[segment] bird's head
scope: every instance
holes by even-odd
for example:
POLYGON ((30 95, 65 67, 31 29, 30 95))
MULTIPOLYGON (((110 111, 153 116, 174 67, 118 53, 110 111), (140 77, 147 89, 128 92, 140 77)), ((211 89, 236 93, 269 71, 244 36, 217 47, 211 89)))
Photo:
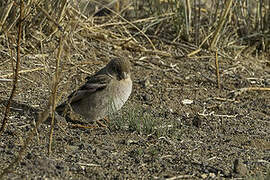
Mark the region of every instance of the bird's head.
POLYGON ((131 66, 129 60, 119 58, 115 58, 114 60, 113 58, 107 66, 107 70, 109 74, 116 76, 116 77, 118 80, 122 80, 125 79, 130 78, 130 74, 131 70, 130 72, 131 66))

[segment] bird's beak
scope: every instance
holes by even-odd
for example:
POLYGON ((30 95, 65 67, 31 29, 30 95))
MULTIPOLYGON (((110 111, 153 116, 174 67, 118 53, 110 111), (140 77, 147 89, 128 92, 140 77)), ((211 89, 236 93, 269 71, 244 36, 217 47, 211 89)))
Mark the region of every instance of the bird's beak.
POLYGON ((123 72, 122 77, 123 75, 123 79, 128 79, 129 78, 129 74, 127 72, 123 72))

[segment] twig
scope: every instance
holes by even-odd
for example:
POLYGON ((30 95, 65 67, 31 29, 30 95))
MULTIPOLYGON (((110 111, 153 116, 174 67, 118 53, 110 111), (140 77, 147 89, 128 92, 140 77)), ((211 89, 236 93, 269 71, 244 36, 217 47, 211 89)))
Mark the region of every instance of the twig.
POLYGON ((0 79, 0 82, 11 82, 13 80, 11 79, 0 79))
POLYGON ((75 163, 81 166, 94 167, 99 167, 102 165, 90 163, 83 163, 77 162, 79 163, 75 163))
POLYGON ((236 102, 238 103, 239 102, 234 99, 230 99, 219 97, 215 97, 212 99, 214 99, 218 101, 223 101, 236 102))
MULTIPOLYGON (((37 68, 31 69, 18 71, 18 74, 26 73, 31 72, 43 70, 45 70, 45 67, 39 67, 37 68)), ((8 73, 10 74, 7 74, 0 76, 0 78, 5 78, 13 75, 13 73, 8 73)))
POLYGON ((193 51, 186 56, 190 58, 201 51, 201 48, 196 49, 195 51, 193 51))
POLYGON ((55 74, 53 83, 52 96, 52 104, 51 108, 52 116, 50 132, 49 140, 48 153, 50 157, 51 152, 52 152, 51 148, 52 146, 53 136, 54 126, 55 114, 54 112, 56 107, 57 101, 57 96, 56 98, 57 92, 57 90, 59 82, 59 73, 60 59, 63 46, 63 40, 65 39, 65 35, 64 37, 61 37, 59 44, 59 49, 58 49, 56 65, 55 74))
POLYGON ((24 14, 24 4, 22 0, 20 2, 20 13, 19 20, 17 45, 17 59, 15 73, 14 77, 13 86, 8 102, 6 107, 4 116, 2 124, 0 131, 0 136, 2 135, 7 125, 8 117, 10 110, 11 102, 13 98, 15 95, 17 87, 18 77, 20 65, 20 47, 22 31, 22 22, 24 14))
MULTIPOLYGON (((195 176, 193 175, 177 175, 179 176, 169 177, 171 178, 166 178, 166 180, 171 180, 184 179, 191 179, 195 176)), ((155 177, 155 179, 159 179, 161 178, 155 177)))
POLYGON ((264 87, 266 88, 262 87, 250 87, 246 88, 242 88, 245 89, 248 91, 270 91, 270 88, 264 87))
POLYGON ((167 180, 171 180, 182 179, 188 179, 194 177, 194 175, 180 175, 178 176, 172 177, 167 179, 167 180))
POLYGON ((216 50, 215 58, 216 72, 217 83, 218 89, 221 89, 220 80, 219 66, 218 57, 218 51, 216 50))
POLYGON ((236 118, 238 116, 238 114, 233 115, 219 114, 214 114, 214 112, 211 112, 207 114, 204 112, 202 113, 198 113, 198 115, 205 117, 211 116, 218 117, 234 118, 236 118))
POLYGON ((229 93, 232 94, 233 94, 234 97, 238 96, 247 91, 270 91, 270 88, 264 87, 250 87, 246 88, 242 88, 237 90, 235 90, 229 93))

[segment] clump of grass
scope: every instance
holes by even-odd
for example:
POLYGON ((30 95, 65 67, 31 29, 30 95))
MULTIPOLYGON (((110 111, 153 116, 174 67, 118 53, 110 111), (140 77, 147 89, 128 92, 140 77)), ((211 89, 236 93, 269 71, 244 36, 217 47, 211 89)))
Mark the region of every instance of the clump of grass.
POLYGON ((165 136, 174 137, 178 138, 181 133, 181 131, 177 126, 177 122, 174 122, 174 120, 168 120, 161 117, 156 117, 154 112, 150 112, 146 111, 141 107, 140 107, 136 105, 129 108, 124 112, 117 115, 113 115, 111 123, 109 124, 109 128, 113 130, 120 130, 134 132, 145 135, 154 135, 158 137, 165 136))
POLYGON ((155 130, 155 128, 159 123, 151 114, 144 112, 143 109, 137 106, 136 106, 126 110, 125 112, 114 115, 113 114, 111 118, 112 120, 109 126, 113 129, 119 130, 136 131, 141 134, 150 134, 154 132, 155 130))
POLYGON ((270 169, 269 169, 266 176, 265 176, 261 174, 257 174, 254 176, 249 177, 246 179, 251 180, 266 180, 270 179, 270 169))
POLYGON ((128 128, 129 131, 136 131, 142 134, 149 134, 154 133, 155 129, 159 124, 159 121, 148 113, 144 112, 143 111, 141 108, 137 107, 133 108, 135 109, 130 109, 123 117, 126 121, 128 128))

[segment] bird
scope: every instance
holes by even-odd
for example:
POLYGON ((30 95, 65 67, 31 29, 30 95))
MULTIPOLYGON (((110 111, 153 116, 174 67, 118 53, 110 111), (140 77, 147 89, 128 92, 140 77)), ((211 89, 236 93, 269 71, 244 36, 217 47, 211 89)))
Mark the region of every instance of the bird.
POLYGON ((102 119, 111 114, 121 109, 130 96, 132 91, 131 68, 130 63, 128 59, 120 58, 114 58, 104 67, 93 75, 86 77, 86 83, 80 87, 69 95, 66 101, 56 107, 56 112, 60 115, 64 116, 68 108, 72 110, 71 111, 81 116, 89 122, 97 122, 102 119))

